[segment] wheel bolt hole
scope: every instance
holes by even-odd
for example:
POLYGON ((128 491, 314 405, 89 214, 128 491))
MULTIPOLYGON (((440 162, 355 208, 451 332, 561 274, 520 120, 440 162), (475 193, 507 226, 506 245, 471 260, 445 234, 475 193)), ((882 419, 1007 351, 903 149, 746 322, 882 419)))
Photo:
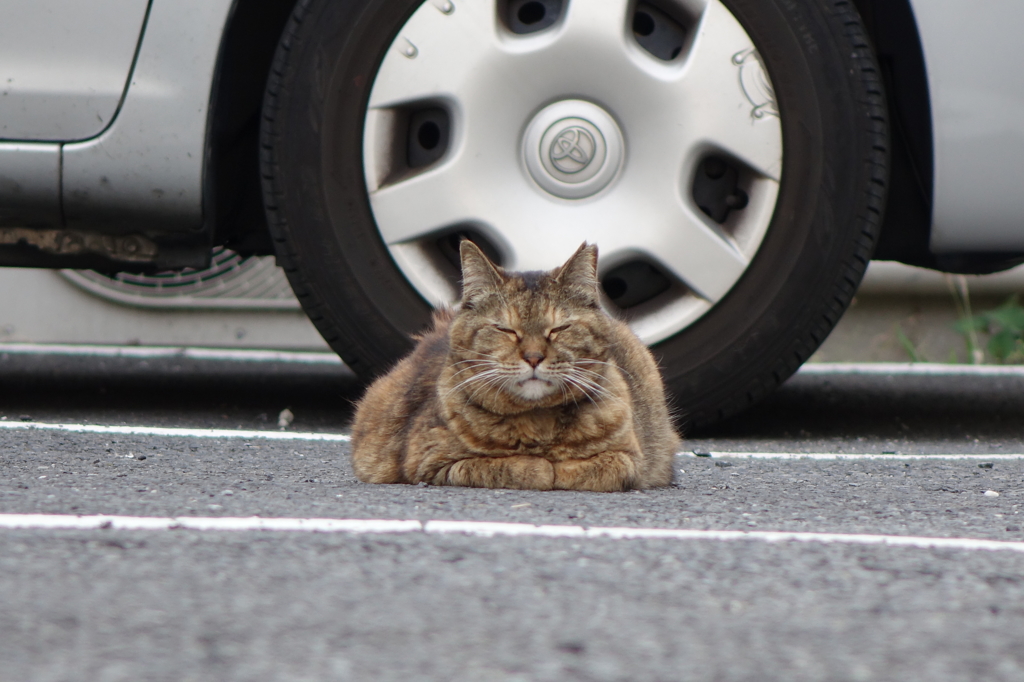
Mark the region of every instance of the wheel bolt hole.
POLYGON ((703 160, 694 176, 692 194, 694 202, 706 215, 719 224, 725 224, 731 212, 742 210, 749 205, 749 196, 742 186, 744 174, 736 164, 720 156, 712 156, 703 160))
POLYGON ((417 139, 422 148, 428 150, 432 150, 436 148, 440 142, 441 136, 441 131, 439 126, 433 121, 427 121, 420 126, 417 133, 417 139))
POLYGON ((403 165, 408 169, 424 168, 440 160, 444 155, 449 145, 450 131, 450 117, 444 109, 437 107, 429 107, 409 112, 408 126, 405 140, 407 163, 403 165))
POLYGON ((439 254, 443 260, 438 263, 446 261, 450 268, 445 268, 448 279, 457 290, 461 277, 461 259, 460 252, 461 242, 465 240, 470 241, 480 248, 491 261, 500 266, 503 261, 501 252, 496 249, 491 242, 480 233, 471 227, 467 227, 444 235, 437 239, 435 243, 436 249, 435 254, 439 254))
POLYGON ((688 31, 686 21, 679 14, 679 8, 674 8, 670 14, 661 7, 679 4, 668 0, 654 0, 650 2, 640 0, 634 10, 632 21, 633 36, 638 45, 657 59, 664 61, 672 61, 680 55, 686 44, 688 31))
POLYGON ((542 3, 534 1, 535 2, 528 2, 521 6, 517 14, 519 21, 525 25, 532 25, 542 21, 545 17, 546 13, 546 9, 542 3))
POLYGON ((704 172, 710 179, 719 179, 723 177, 727 171, 728 167, 725 161, 719 158, 712 157, 706 160, 703 165, 704 172))
POLYGON ((605 293, 612 302, 621 309, 627 309, 639 305, 656 297, 671 288, 671 282, 660 270, 649 263, 640 261, 634 261, 618 266, 606 274, 602 280, 602 287, 605 293))
POLYGON ((656 24, 653 17, 648 13, 641 11, 637 11, 634 16, 633 23, 633 32, 639 36, 649 36, 654 32, 656 24))
POLYGON ((748 194, 741 189, 737 188, 733 194, 726 197, 725 202, 726 206, 734 210, 739 210, 744 208, 748 205, 749 199, 748 194))
POLYGON ((507 27, 513 34, 526 35, 543 31, 554 25, 562 14, 566 0, 499 0, 498 4, 501 9, 501 18, 507 27))
POLYGON ((605 292, 611 299, 619 299, 625 294, 628 289, 627 283, 622 278, 611 276, 604 279, 602 285, 605 292))

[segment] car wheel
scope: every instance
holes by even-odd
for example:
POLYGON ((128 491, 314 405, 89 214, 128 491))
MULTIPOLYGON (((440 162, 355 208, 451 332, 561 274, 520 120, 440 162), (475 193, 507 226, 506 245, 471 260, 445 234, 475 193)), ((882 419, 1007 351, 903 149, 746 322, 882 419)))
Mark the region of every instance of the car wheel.
POLYGON ((871 255, 883 210, 887 169, 885 106, 874 57, 852 3, 834 0, 300 0, 281 40, 265 98, 262 144, 265 201, 278 254, 298 297, 322 334, 356 373, 369 380, 411 348, 410 336, 426 325, 432 307, 458 298, 458 240, 471 238, 503 266, 523 271, 555 267, 584 240, 598 244, 606 308, 628 322, 659 356, 668 386, 688 424, 714 423, 756 401, 792 374, 824 340, 852 298, 871 255))

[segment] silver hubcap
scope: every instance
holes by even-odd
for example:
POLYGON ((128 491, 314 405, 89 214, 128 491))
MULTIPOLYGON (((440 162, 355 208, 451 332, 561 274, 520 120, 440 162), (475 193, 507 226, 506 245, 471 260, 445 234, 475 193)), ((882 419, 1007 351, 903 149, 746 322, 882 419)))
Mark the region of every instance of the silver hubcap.
POLYGON ((563 0, 558 18, 534 33, 518 34, 499 15, 517 0, 427 0, 408 20, 384 59, 372 87, 364 131, 365 175, 375 222, 397 266, 424 298, 435 305, 458 299, 458 273, 443 239, 466 232, 489 243, 507 268, 522 270, 550 269, 560 263, 584 241, 597 243, 601 251, 600 269, 609 311, 626 319, 645 342, 654 343, 677 333, 714 307, 742 277, 760 247, 775 209, 782 168, 782 133, 771 84, 745 30, 719 0, 675 0, 686 39, 662 56, 645 43, 653 36, 637 18, 644 5, 627 0, 563 0), (408 144, 427 155, 416 161, 408 144))

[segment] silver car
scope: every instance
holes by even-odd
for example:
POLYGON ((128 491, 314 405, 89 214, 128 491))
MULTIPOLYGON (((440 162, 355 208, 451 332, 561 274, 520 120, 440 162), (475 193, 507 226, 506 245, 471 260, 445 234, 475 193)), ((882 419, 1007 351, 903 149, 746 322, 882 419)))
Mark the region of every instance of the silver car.
POLYGON ((681 414, 697 426, 734 414, 785 381, 826 337, 851 300, 870 258, 893 260, 949 272, 980 273, 1004 269, 1024 260, 1024 85, 1014 48, 1024 9, 1016 0, 491 0, 0 0, 0 265, 149 272, 205 267, 215 246, 246 255, 276 254, 304 308, 332 347, 365 379, 388 369, 428 320, 430 309, 458 298, 458 241, 471 238, 505 268, 540 270, 562 262, 583 240, 598 243, 605 307, 630 323, 658 355, 681 414))

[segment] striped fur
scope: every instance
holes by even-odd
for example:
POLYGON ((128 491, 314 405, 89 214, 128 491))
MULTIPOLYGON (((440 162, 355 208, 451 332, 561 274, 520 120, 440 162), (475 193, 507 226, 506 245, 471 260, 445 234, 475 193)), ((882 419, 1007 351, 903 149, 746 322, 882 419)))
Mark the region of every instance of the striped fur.
POLYGON ((562 267, 546 273, 509 273, 494 265, 471 241, 462 242, 463 297, 458 310, 440 310, 412 353, 370 387, 358 407, 353 430, 353 466, 360 480, 376 483, 420 483, 502 488, 613 491, 669 485, 672 479, 672 457, 680 445, 668 413, 661 377, 651 354, 626 325, 609 317, 599 306, 596 246, 583 245, 562 267))

